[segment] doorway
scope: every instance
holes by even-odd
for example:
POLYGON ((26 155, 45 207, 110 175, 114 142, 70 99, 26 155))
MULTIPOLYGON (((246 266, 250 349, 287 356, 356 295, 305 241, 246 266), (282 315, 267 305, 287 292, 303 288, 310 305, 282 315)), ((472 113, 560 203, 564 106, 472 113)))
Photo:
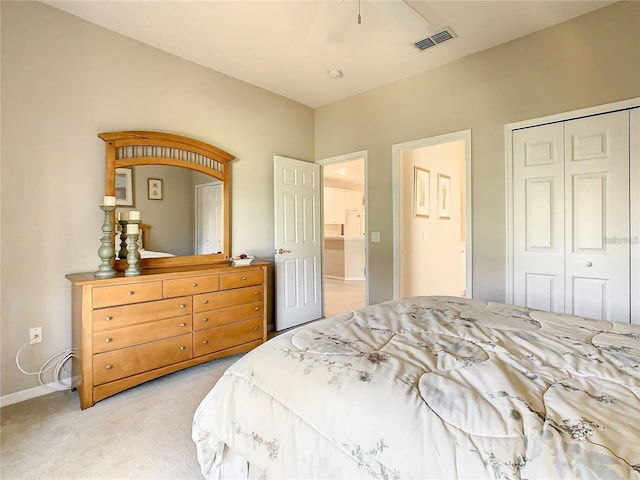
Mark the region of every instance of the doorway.
POLYGON ((394 259, 394 299, 422 295, 440 295, 472 297, 471 212, 470 167, 471 135, 469 130, 446 135, 393 145, 394 259))
POLYGON ((366 229, 366 152, 357 152, 319 161, 321 168, 323 183, 322 217, 323 221, 323 272, 324 316, 328 317, 362 308, 368 305, 366 229))

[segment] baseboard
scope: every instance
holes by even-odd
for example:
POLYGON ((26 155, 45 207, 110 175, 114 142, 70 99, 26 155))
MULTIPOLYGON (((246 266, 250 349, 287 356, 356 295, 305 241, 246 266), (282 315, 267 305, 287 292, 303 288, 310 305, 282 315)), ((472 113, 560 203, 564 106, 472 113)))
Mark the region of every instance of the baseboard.
POLYGON ((352 281, 356 280, 358 281, 362 281, 366 280, 366 277, 364 276, 349 277, 341 276, 329 275, 325 275, 325 278, 332 279, 334 279, 344 281, 352 281))
MULTIPOLYGON (((0 397, 0 408, 25 401, 34 398, 46 395, 61 390, 61 385, 55 381, 47 384, 27 389, 0 397)), ((69 377, 61 379, 68 381, 69 377)))
POLYGON ((0 408, 3 407, 14 404, 51 393, 54 391, 53 389, 56 384, 52 382, 51 388, 47 388, 47 386, 40 386, 31 388, 10 394, 6 395, 0 397, 0 408))

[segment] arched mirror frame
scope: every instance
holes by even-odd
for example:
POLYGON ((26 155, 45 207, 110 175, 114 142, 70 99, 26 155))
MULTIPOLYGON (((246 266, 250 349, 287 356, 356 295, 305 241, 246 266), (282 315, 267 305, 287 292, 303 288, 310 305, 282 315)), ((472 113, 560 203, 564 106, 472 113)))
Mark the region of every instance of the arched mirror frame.
MULTIPOLYGON (((223 251, 219 254, 196 255, 141 259, 139 265, 143 268, 153 268, 184 267, 229 262, 231 240, 230 227, 231 181, 229 163, 234 160, 234 156, 216 147, 194 139, 174 134, 148 131, 123 131, 97 134, 105 143, 105 195, 115 195, 115 176, 116 168, 144 165, 163 165, 185 168, 210 175, 223 183, 223 251)), ((114 260, 114 269, 123 270, 127 268, 126 260, 114 260)))

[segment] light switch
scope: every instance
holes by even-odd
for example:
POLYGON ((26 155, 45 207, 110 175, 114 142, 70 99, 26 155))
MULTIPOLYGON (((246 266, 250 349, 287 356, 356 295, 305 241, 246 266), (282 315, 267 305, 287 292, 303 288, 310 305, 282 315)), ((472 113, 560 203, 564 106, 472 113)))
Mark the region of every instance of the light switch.
POLYGON ((381 242, 381 236, 380 232, 371 232, 371 242, 377 243, 381 242))
POLYGON ((428 235, 427 231, 423 231, 423 240, 426 241, 428 240, 428 235))

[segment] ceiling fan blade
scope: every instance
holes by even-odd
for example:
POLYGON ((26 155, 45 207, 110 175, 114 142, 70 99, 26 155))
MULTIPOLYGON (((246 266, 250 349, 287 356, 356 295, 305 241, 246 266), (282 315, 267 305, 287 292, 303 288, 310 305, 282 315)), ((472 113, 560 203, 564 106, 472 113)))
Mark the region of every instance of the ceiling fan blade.
MULTIPOLYGON (((401 30, 412 37, 427 34, 429 27, 429 21, 424 17, 411 5, 409 1, 403 0, 389 0, 379 1, 367 0, 375 8, 377 12, 401 30)), ((363 22, 366 20, 363 17, 363 22)))
POLYGON ((343 40, 350 25, 350 23, 354 23, 357 15, 357 3, 348 1, 336 0, 323 0, 320 4, 319 10, 313 21, 307 37, 307 42, 314 44, 331 43, 338 43, 343 40))

